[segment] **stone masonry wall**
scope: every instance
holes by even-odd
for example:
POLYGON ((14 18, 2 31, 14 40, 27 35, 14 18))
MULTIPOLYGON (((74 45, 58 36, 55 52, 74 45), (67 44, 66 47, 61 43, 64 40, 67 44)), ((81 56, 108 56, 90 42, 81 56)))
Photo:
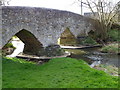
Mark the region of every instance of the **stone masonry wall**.
POLYGON ((24 29, 30 32, 35 36, 38 41, 42 43, 43 47, 45 47, 51 44, 57 44, 57 41, 58 39, 67 27, 68 27, 75 37, 76 37, 81 34, 87 34, 90 30, 95 29, 89 19, 89 18, 84 17, 78 14, 73 13, 71 12, 58 10, 52 9, 41 8, 33 7, 26 7, 8 6, 3 6, 2 9, 2 46, 4 46, 8 41, 11 37, 20 31, 24 29))

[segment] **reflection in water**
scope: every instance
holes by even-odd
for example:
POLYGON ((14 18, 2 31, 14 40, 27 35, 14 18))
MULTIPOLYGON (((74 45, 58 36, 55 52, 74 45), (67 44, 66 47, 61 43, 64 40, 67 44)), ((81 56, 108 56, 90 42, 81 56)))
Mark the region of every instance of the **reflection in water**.
MULTIPOLYGON (((74 49, 74 52, 78 52, 78 50, 83 50, 88 53, 80 54, 82 53, 72 54, 71 57, 73 58, 86 60, 85 61, 89 63, 87 64, 90 64, 92 68, 94 65, 103 64, 117 66, 118 67, 119 66, 118 62, 118 58, 120 58, 120 55, 113 54, 103 53, 102 53, 98 50, 101 48, 88 48, 86 49, 74 49)), ((73 53, 73 50, 72 51, 73 53)))

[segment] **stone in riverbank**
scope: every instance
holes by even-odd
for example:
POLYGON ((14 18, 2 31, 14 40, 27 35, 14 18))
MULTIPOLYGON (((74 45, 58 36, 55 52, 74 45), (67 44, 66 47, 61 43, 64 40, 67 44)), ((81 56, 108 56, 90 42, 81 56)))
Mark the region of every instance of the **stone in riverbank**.
POLYGON ((47 56, 51 56, 49 57, 54 56, 59 56, 64 54, 65 53, 61 48, 59 45, 50 45, 46 47, 45 50, 44 54, 47 56))

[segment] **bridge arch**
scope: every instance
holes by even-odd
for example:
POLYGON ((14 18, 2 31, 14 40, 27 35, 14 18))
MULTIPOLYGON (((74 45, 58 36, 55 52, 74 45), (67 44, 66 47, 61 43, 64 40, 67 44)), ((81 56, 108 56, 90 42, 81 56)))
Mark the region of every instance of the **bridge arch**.
POLYGON ((75 35, 71 32, 70 28, 66 27, 68 28, 64 28, 66 29, 63 31, 58 39, 58 44, 61 45, 75 45, 77 42, 75 35))
POLYGON ((37 39, 30 31, 23 29, 14 35, 18 36, 17 37, 21 39, 21 42, 22 40, 25 45, 24 52, 24 53, 37 54, 38 53, 38 49, 39 51, 43 46, 41 42, 37 40, 37 39))
MULTIPOLYGON (((11 38, 15 35, 16 36, 25 44, 24 51, 22 51, 26 54, 32 54, 37 55, 39 52, 43 47, 42 43, 36 38, 34 34, 33 35, 30 31, 23 29, 21 30, 12 36, 11 38)), ((9 38, 8 42, 10 40, 9 38)))

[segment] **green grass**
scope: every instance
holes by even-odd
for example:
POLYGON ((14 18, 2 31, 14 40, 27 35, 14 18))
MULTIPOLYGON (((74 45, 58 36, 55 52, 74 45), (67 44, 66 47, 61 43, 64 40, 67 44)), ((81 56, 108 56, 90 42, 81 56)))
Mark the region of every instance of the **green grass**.
POLYGON ((101 64, 100 63, 99 68, 101 68, 107 73, 111 75, 118 75, 118 67, 117 67, 110 65, 101 64))
MULTIPOLYGON (((2 60, 1 60, 0 61, 0 90, 1 90, 2 86, 2 60)), ((0 58, 1 59, 1 57, 0 58)))
POLYGON ((15 62, 23 63, 36 64, 35 62, 29 61, 23 60, 25 59, 16 58, 4 57, 3 56, 3 60, 11 60, 15 62))
POLYGON ((113 29, 108 32, 109 37, 112 42, 115 41, 116 41, 120 42, 120 38, 119 33, 120 35, 120 30, 117 30, 113 29))
POLYGON ((116 54, 120 53, 120 49, 118 45, 118 43, 113 43, 115 44, 110 44, 103 47, 101 49, 102 52, 111 53, 116 53, 116 54))
POLYGON ((6 48, 11 48, 16 49, 13 45, 12 43, 8 43, 3 47, 6 48))
POLYGON ((29 63, 23 63, 15 62, 11 60, 5 58, 4 57, 2 62, 3 64, 3 78, 2 76, 3 82, 3 88, 117 88, 118 84, 118 78, 116 77, 111 76, 102 71, 99 71, 95 69, 90 68, 83 60, 78 60, 70 58, 58 58, 50 60, 49 62, 42 65, 37 65, 29 63))
POLYGON ((94 39, 90 37, 86 37, 86 38, 79 42, 79 44, 86 45, 97 45, 98 44, 94 39))

